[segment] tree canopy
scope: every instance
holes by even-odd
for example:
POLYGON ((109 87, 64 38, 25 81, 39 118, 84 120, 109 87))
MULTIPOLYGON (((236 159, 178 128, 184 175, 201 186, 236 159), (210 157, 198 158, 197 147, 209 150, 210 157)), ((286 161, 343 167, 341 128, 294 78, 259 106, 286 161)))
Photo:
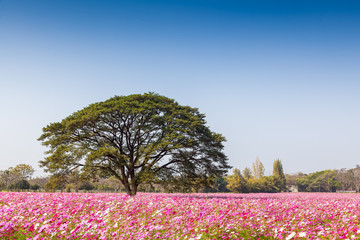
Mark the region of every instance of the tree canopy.
POLYGON ((283 167, 280 159, 276 159, 273 163, 273 176, 276 177, 280 180, 281 184, 280 189, 281 191, 286 190, 286 179, 285 175, 283 171, 283 167))
POLYGON ((304 175, 303 177, 296 179, 296 182, 298 187, 298 191, 301 192, 335 192, 336 190, 339 186, 339 184, 336 179, 336 171, 334 170, 325 170, 323 171, 319 171, 308 175, 304 175))
POLYGON ((140 183, 156 179, 177 178, 204 176, 212 177, 217 176, 222 176, 230 167, 227 162, 227 158, 223 151, 223 143, 225 139, 222 135, 211 131, 206 125, 205 116, 195 108, 178 104, 175 100, 152 93, 124 96, 116 96, 105 101, 92 104, 58 122, 52 123, 43 128, 43 133, 38 140, 49 147, 44 160, 40 161, 40 166, 45 167, 46 171, 56 174, 61 174, 78 169, 85 177, 104 176, 114 176, 120 180, 129 195, 135 195, 140 183))
POLYGON ((260 179, 260 178, 265 175, 264 174, 265 169, 262 163, 258 157, 257 157, 255 161, 253 162, 252 167, 252 172, 254 176, 256 179, 260 179))
POLYGON ((17 166, 8 168, 7 170, 1 171, 0 172, 0 188, 2 187, 6 189, 6 190, 13 189, 24 189, 29 186, 29 183, 26 181, 29 180, 33 174, 35 170, 30 165, 26 164, 18 164, 17 166))
POLYGON ((247 191, 246 181, 242 175, 240 170, 236 168, 233 171, 233 175, 231 175, 226 178, 226 182, 228 183, 227 187, 230 191, 238 193, 248 192, 247 191))
POLYGON ((27 164, 19 164, 14 167, 10 167, 9 170, 11 172, 15 174, 17 174, 22 178, 26 180, 26 179, 30 179, 32 175, 33 175, 35 171, 33 167, 27 164))

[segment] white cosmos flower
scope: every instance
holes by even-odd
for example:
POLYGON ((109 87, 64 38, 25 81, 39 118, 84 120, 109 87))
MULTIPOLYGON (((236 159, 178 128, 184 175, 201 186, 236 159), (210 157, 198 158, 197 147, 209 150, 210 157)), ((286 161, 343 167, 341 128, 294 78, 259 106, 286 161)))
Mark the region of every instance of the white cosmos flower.
POLYGON ((288 240, 294 237, 296 234, 297 233, 293 232, 288 236, 287 235, 286 240, 288 240))
POLYGON ((35 231, 39 226, 41 224, 37 223, 36 223, 34 227, 35 231))

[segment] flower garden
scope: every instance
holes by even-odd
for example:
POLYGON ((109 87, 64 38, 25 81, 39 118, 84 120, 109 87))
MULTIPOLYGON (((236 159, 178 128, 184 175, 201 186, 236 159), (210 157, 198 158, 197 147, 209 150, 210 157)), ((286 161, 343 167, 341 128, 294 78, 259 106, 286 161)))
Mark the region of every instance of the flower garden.
POLYGON ((21 193, 1 192, 0 197, 0 239, 170 239, 300 239, 360 239, 360 194, 318 193, 244 194, 174 194, 140 193, 134 197, 130 197, 125 194, 93 193, 21 193))

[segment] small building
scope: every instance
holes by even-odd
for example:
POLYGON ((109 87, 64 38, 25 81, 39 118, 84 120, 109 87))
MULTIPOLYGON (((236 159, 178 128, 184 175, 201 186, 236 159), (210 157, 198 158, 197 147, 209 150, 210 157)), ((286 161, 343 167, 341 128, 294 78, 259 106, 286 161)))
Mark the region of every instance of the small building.
POLYGON ((298 186, 294 185, 291 185, 289 188, 289 192, 298 192, 298 186))

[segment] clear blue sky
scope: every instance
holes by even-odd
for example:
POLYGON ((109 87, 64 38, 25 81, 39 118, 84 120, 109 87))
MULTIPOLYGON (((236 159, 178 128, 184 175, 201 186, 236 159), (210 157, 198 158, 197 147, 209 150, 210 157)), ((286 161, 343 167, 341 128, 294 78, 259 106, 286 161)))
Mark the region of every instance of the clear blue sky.
POLYGON ((225 151, 232 166, 242 169, 251 165, 257 156, 265 164, 266 173, 271 174, 273 159, 281 158, 286 172, 291 173, 301 171, 306 173, 326 169, 351 168, 360 163, 360 5, 357 1, 270 1, 266 0, 232 1, 195 0, 139 1, 135 0, 119 1, 53 1, 1 0, 0 8, 0 170, 21 163, 31 164, 38 169, 38 161, 43 158, 45 149, 36 139, 41 135, 42 128, 51 122, 59 121, 74 112, 94 102, 105 100, 115 95, 125 95, 152 91, 175 99, 181 104, 196 107, 207 116, 208 124, 212 130, 223 134, 227 139, 225 151))

